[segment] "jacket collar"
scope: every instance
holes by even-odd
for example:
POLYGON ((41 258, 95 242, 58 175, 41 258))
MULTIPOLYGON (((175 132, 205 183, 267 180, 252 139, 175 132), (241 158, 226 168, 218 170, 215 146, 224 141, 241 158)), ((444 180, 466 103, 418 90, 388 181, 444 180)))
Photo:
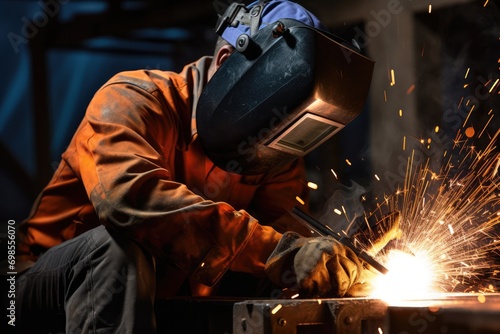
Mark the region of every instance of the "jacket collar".
POLYGON ((195 139, 197 135, 196 118, 196 111, 199 98, 207 82, 208 73, 208 69, 212 61, 212 57, 206 56, 201 58, 197 61, 188 66, 189 75, 192 77, 193 83, 192 91, 193 95, 191 115, 191 126, 190 139, 188 145, 195 139))

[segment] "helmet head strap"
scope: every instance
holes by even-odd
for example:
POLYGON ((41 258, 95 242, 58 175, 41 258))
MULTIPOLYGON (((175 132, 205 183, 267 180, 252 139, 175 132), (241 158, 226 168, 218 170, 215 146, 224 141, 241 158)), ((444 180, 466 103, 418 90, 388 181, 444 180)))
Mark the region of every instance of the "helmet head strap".
POLYGON ((235 2, 228 3, 221 1, 215 1, 214 6, 218 14, 218 19, 216 24, 215 31, 220 37, 224 31, 228 26, 236 27, 239 24, 250 26, 251 35, 254 35, 259 29, 262 13, 265 6, 270 0, 260 0, 256 5, 249 9, 243 3, 235 2))

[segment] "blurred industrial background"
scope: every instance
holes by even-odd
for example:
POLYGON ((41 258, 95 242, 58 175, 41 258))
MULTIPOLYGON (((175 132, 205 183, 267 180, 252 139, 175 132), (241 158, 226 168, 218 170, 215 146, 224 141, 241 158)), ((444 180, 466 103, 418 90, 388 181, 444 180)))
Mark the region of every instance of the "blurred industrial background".
MULTIPOLYGON (((363 210, 362 196, 377 196, 395 191, 404 180, 404 166, 410 148, 419 150, 419 159, 431 157, 438 161, 444 151, 452 149, 456 132, 466 123, 477 131, 469 138, 476 146, 484 145, 499 127, 500 97, 500 9, 498 0, 305 0, 297 1, 313 12, 335 33, 349 40, 355 39, 364 54, 376 61, 370 97, 363 114, 333 138, 307 157, 310 181, 319 185, 311 194, 313 214, 323 216, 330 206, 344 205, 351 217, 363 210)), ((215 39, 213 27, 217 18, 212 1, 108 0, 95 1, 77 0, 0 0, 1 45, 0 120, 0 224, 14 219, 18 223, 28 215, 32 202, 51 176, 83 115, 88 103, 97 89, 118 71, 143 68, 180 71, 185 64, 212 52, 215 39)))

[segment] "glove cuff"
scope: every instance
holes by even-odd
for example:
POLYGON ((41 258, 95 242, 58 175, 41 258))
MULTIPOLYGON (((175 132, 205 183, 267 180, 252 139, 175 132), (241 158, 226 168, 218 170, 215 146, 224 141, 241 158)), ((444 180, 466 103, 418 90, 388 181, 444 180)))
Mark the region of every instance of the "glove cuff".
POLYGON ((307 238, 303 237, 297 233, 293 232, 285 232, 281 238, 277 246, 269 257, 265 266, 265 273, 271 282, 281 287, 292 287, 297 285, 296 276, 293 269, 294 257, 302 245, 306 242, 307 238))
POLYGON ((272 253, 274 248, 278 244, 281 237, 281 234, 275 231, 272 227, 257 224, 251 236, 246 244, 230 265, 230 269, 233 271, 244 272, 252 274, 256 276, 263 277, 265 273, 264 272, 265 263, 268 258, 268 254, 272 253))

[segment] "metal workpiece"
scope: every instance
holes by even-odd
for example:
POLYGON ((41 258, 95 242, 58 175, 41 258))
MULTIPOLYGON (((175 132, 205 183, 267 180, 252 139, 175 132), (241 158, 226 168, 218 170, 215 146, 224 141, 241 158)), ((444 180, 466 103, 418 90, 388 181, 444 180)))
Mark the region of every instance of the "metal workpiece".
POLYGON ((383 324, 387 306, 383 301, 364 298, 340 298, 335 299, 267 300, 252 300, 235 303, 233 307, 233 333, 247 334, 252 333, 285 333, 289 334, 302 333, 322 334, 327 333, 350 333, 354 334, 367 333, 376 333, 383 324))
POLYGON ((233 307, 233 334, 258 334, 277 333, 298 334, 302 333, 317 334, 420 334, 424 333, 435 334, 443 333, 456 334, 487 334, 500 333, 500 294, 494 293, 487 294, 461 293, 444 293, 426 299, 405 301, 394 304, 389 304, 379 299, 361 298, 262 300, 249 300, 235 303, 233 307))

